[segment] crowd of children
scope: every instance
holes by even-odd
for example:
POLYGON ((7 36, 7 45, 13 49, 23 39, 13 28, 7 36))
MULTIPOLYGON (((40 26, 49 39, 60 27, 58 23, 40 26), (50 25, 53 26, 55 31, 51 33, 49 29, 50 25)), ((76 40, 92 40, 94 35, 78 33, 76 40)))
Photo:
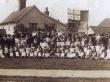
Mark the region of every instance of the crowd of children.
POLYGON ((109 35, 100 35, 94 34, 90 35, 78 33, 70 34, 72 33, 65 34, 67 33, 59 32, 50 32, 52 33, 46 32, 39 32, 34 35, 28 36, 20 36, 20 37, 8 35, 4 35, 0 36, 0 56, 1 58, 12 57, 38 57, 47 58, 51 57, 66 58, 77 58, 98 59, 110 59, 110 40, 109 35))

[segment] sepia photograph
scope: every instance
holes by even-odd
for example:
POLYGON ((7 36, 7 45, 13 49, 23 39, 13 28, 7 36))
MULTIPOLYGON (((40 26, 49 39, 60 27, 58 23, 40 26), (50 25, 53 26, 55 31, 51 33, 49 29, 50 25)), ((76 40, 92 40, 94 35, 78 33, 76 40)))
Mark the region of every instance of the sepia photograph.
POLYGON ((0 0, 0 82, 110 82, 110 4, 110 0, 0 0))

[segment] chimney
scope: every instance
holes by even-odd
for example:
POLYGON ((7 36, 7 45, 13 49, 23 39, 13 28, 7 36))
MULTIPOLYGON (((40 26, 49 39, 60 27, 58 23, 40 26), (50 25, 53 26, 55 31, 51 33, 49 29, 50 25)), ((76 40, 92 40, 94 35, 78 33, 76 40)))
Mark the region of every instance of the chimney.
POLYGON ((26 7, 26 0, 19 0, 19 10, 21 10, 26 7))
POLYGON ((44 13, 48 16, 49 16, 49 11, 47 6, 44 13))

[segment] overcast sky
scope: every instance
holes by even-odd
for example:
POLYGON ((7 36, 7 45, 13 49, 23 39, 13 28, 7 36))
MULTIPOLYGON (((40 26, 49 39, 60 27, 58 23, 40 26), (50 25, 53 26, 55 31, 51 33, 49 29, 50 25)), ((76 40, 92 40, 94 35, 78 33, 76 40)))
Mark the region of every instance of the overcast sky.
MULTIPOLYGON (((27 0, 27 6, 34 5, 35 5, 42 11, 44 11, 45 7, 49 7, 50 13, 51 11, 50 15, 55 18, 60 20, 61 21, 65 23, 67 22, 67 8, 75 9, 88 10, 89 10, 90 14, 89 12, 90 16, 89 14, 89 25, 97 25, 105 18, 110 18, 110 0, 27 0)), ((18 0, 0 0, 0 22, 5 18, 12 12, 18 10, 18 0)))

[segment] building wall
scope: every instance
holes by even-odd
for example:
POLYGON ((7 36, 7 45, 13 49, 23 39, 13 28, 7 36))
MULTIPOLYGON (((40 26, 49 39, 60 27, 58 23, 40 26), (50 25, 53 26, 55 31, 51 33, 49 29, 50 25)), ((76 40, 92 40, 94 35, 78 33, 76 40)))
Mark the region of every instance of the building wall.
POLYGON ((81 21, 79 27, 78 32, 80 32, 87 33, 88 31, 88 25, 86 21, 81 21))
POLYGON ((88 29, 88 34, 94 34, 95 33, 90 26, 88 29))
POLYGON ((8 34, 13 35, 14 33, 14 26, 15 28, 16 24, 5 24, 7 25, 2 25, 1 24, 0 29, 5 29, 6 30, 6 34, 8 34))
POLYGON ((27 27, 29 27, 29 23, 37 23, 39 28, 46 28, 44 27, 45 23, 48 24, 53 24, 51 23, 55 24, 57 29, 60 30, 65 30, 66 27, 67 29, 67 27, 63 25, 57 21, 56 21, 52 19, 47 16, 46 16, 41 13, 35 8, 33 8, 30 12, 25 15, 18 23, 19 24, 23 24, 27 27))

